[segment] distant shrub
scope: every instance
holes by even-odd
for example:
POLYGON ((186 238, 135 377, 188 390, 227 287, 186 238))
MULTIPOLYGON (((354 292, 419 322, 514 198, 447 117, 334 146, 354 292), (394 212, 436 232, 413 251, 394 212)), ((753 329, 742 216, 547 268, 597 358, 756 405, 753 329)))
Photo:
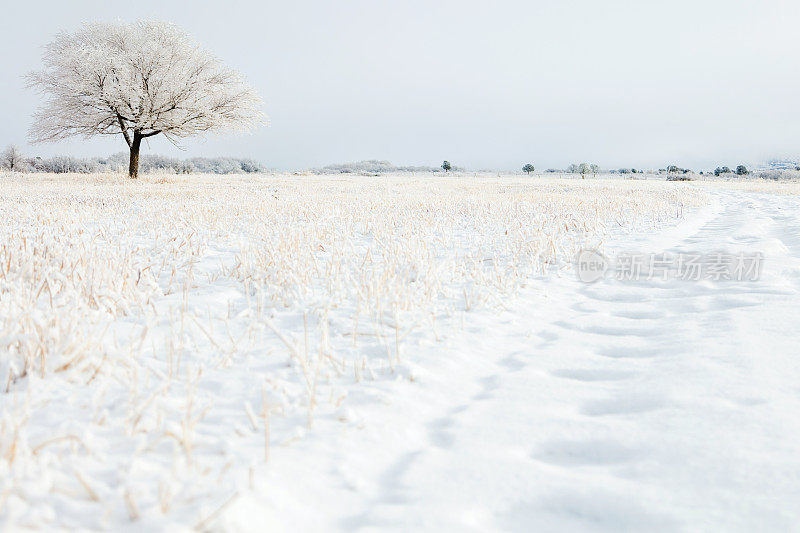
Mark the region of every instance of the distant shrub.
POLYGON ((687 174, 693 172, 689 169, 682 168, 675 165, 669 165, 666 170, 668 174, 678 174, 676 173, 687 174))
POLYGON ((190 161, 184 161, 177 164, 179 165, 175 167, 176 174, 191 174, 195 172, 195 167, 190 161))
POLYGON ((717 167, 714 172, 714 176, 719 176, 723 174, 726 174, 731 173, 730 167, 724 166, 722 167, 717 167))
POLYGON ((34 172, 62 173, 91 173, 101 171, 101 166, 96 160, 76 158, 69 156, 55 156, 48 158, 43 158, 37 157, 30 161, 30 166, 34 172))
POLYGON ((240 162, 240 167, 243 172, 248 173, 255 173, 264 171, 266 169, 261 163, 251 159, 241 159, 240 162))
POLYGON ((240 162, 237 159, 221 157, 219 158, 194 158, 190 160, 197 170, 202 173, 225 174, 229 174, 238 173, 242 171, 240 162))

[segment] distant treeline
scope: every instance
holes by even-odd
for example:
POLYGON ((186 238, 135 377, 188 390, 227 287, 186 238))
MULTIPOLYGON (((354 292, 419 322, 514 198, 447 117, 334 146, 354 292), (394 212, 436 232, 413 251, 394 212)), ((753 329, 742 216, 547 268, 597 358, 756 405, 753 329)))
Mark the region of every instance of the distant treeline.
MULTIPOLYGON (((157 155, 142 155, 140 159, 140 168, 142 172, 183 174, 198 173, 223 174, 250 173, 262 172, 268 169, 259 162, 252 159, 228 157, 199 157, 180 159, 157 155)), ((20 157, 13 166, 4 163, 3 167, 23 172, 65 173, 125 172, 128 168, 129 154, 125 153, 118 153, 108 157, 80 158, 69 156, 58 156, 43 158, 39 157, 31 158, 20 157)))
MULTIPOLYGON (((354 162, 328 165, 323 167, 309 170, 315 174, 346 174, 375 175, 391 173, 433 173, 444 172, 443 167, 421 166, 396 166, 385 160, 365 160, 354 162)), ((451 171, 462 171, 465 169, 455 166, 451 166, 451 171)))

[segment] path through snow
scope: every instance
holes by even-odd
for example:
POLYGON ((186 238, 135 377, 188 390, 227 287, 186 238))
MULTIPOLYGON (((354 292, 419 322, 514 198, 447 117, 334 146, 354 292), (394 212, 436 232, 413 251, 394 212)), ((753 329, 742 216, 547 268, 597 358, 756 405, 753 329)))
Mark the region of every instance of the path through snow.
POLYGON ((662 252, 762 251, 766 258, 759 282, 603 281, 593 284, 580 283, 571 272, 529 287, 500 317, 489 312, 467 313, 463 330, 441 342, 421 343, 411 357, 414 378, 363 386, 364 402, 353 396, 348 399, 364 424, 318 428, 290 446, 276 447, 268 466, 256 471, 254 489, 225 508, 220 526, 251 529, 272 524, 292 529, 512 530, 788 530, 800 524, 800 365, 796 360, 800 301, 800 209, 796 197, 729 191, 708 191, 714 202, 680 225, 664 232, 608 242, 606 253, 627 250, 662 252))

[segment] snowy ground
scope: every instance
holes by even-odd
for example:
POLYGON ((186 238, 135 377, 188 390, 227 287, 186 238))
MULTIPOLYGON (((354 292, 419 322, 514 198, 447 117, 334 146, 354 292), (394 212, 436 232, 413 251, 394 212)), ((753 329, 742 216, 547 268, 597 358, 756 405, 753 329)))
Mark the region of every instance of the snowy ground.
POLYGON ((397 178, 381 185, 322 179, 307 187, 290 178, 240 181, 115 184, 107 179, 34 182, 6 176, 11 184, 0 195, 4 247, 0 256, 0 377, 9 374, 8 390, 0 398, 0 519, 8 526, 100 529, 321 530, 790 530, 800 521, 795 503, 800 495, 800 367, 795 363, 800 282, 800 210, 798 185, 499 179, 424 182, 397 178), (603 280, 590 285, 579 281, 565 259, 582 247, 599 245, 609 258, 622 252, 763 252, 765 259, 760 281, 603 280))

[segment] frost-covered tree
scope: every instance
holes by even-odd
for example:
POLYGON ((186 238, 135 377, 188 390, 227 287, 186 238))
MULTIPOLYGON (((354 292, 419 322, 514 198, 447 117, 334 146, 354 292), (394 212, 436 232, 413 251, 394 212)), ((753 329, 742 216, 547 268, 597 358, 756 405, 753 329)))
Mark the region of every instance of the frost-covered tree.
POLYGON ((747 168, 743 165, 738 165, 736 169, 736 174, 742 176, 740 175, 745 175, 749 174, 749 172, 747 168))
POLYGON ((88 23, 74 33, 60 33, 45 49, 43 59, 44 69, 28 75, 29 85, 41 90, 47 101, 36 115, 30 134, 35 141, 53 141, 76 135, 122 135, 130 150, 129 177, 134 178, 138 176, 140 146, 143 139, 162 134, 173 142, 180 138, 215 131, 248 131, 262 120, 260 97, 237 72, 223 65, 218 58, 202 48, 181 29, 169 23, 153 21, 139 21, 132 23, 88 23))
POLYGON ((442 162, 441 168, 446 172, 447 172, 451 170, 451 163, 450 165, 449 161, 446 160, 442 162))
POLYGON ((22 171, 25 167, 25 161, 24 156, 17 146, 11 143, 3 152, 0 156, 0 166, 11 171, 22 171))
POLYGON ((529 164, 525 164, 522 168, 522 170, 528 174, 529 174, 535 170, 535 168, 532 164, 528 163, 529 164))
POLYGON ((567 169, 567 173, 580 173, 584 179, 586 174, 591 173, 596 174, 599 170, 599 166, 595 164, 582 163, 580 164, 571 164, 567 169))

